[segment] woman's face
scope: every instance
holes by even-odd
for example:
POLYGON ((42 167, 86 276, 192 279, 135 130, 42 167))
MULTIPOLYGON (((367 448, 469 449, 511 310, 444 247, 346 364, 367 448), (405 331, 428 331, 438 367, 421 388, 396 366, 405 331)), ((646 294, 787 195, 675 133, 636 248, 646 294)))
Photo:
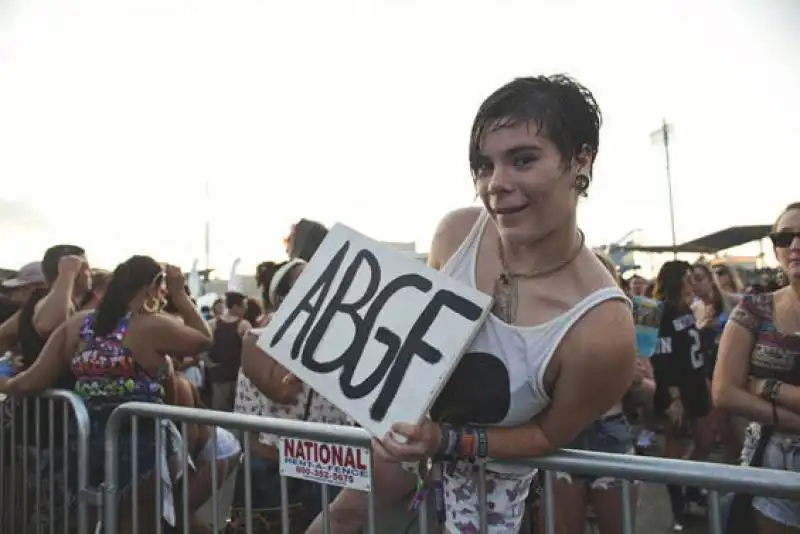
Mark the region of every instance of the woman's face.
POLYGON ((696 294, 701 298, 708 300, 713 296, 712 281, 703 268, 695 267, 693 269, 692 284, 695 295, 696 294))
POLYGON ((647 287, 647 281, 642 278, 637 276, 632 279, 630 283, 630 291, 633 296, 643 296, 647 287))
POLYGON ((475 178, 477 193, 497 226, 499 233, 510 240, 520 242, 534 242, 544 238, 573 215, 578 198, 574 186, 578 174, 589 175, 591 161, 590 157, 583 157, 581 162, 570 162, 566 167, 556 146, 530 122, 487 131, 481 143, 475 178))
POLYGON ((723 267, 714 268, 713 272, 716 282, 721 289, 727 292, 735 292, 736 288, 728 269, 723 267))
POLYGON ((776 233, 781 233, 794 234, 793 238, 786 247, 775 247, 775 254, 781 266, 789 279, 790 284, 800 278, 800 234, 800 209, 792 209, 782 215, 776 226, 776 233))

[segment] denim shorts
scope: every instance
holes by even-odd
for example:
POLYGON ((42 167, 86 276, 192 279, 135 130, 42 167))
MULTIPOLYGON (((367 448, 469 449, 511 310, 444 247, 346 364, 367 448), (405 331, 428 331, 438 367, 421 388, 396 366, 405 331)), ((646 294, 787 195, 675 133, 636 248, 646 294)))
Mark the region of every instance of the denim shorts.
MULTIPOLYGON (((800 436, 776 432, 770 440, 765 450, 763 467, 770 469, 775 469, 800 472, 800 436)), ((800 528, 800 501, 773 497, 753 496, 753 507, 766 517, 780 524, 794 528, 800 528)), ((743 463, 748 464, 756 446, 760 433, 760 425, 756 423, 751 423, 746 432, 742 455, 743 463)))
MULTIPOLYGON (((568 449, 620 454, 634 454, 634 440, 631 428, 623 412, 597 420, 588 426, 569 444, 564 448, 568 449)), ((556 478, 567 482, 578 481, 588 484, 591 489, 605 490, 621 486, 622 481, 611 477, 598 477, 582 475, 574 477, 568 473, 558 472, 556 478)))

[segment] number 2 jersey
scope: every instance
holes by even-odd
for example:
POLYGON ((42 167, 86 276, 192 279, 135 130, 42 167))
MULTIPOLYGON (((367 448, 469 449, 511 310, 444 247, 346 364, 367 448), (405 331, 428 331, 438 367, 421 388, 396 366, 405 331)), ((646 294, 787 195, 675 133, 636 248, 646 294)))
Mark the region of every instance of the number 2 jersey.
POLYGON ((701 341, 701 336, 696 324, 695 316, 690 309, 680 309, 671 304, 665 303, 659 330, 659 337, 652 361, 657 388, 655 399, 656 410, 662 411, 670 405, 669 387, 678 387, 685 408, 696 401, 707 402, 708 392, 706 381, 707 375, 701 341))

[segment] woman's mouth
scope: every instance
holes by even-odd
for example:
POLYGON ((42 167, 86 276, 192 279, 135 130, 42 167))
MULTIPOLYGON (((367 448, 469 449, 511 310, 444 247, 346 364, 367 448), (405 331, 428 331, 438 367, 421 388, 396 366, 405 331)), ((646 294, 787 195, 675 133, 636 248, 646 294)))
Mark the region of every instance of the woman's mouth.
POLYGON ((496 215, 506 216, 515 214, 521 212, 529 206, 526 203, 525 205, 506 207, 496 207, 492 208, 492 212, 496 215))

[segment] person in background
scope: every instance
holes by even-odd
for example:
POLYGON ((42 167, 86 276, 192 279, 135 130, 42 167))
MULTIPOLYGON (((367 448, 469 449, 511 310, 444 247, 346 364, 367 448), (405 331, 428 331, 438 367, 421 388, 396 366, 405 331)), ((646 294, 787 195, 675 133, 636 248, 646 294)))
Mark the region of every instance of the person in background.
POLYGON ((199 309, 202 315, 206 321, 210 321, 213 317, 211 307, 207 306, 203 306, 199 309))
MULTIPOLYGON (((254 332, 245 339, 242 355, 242 365, 238 378, 235 412, 262 416, 341 425, 351 424, 349 417, 318 393, 292 375, 257 345, 257 337, 254 332)), ((280 520, 280 483, 277 444, 277 436, 265 433, 250 435, 253 454, 252 470, 253 488, 253 504, 260 521, 270 524, 280 520)), ((298 258, 274 265, 275 269, 258 269, 262 277, 258 280, 267 309, 277 309, 306 265, 305 261, 298 258)), ((289 496, 291 532, 302 532, 321 509, 320 484, 289 479, 289 496)), ((338 524, 338 515, 331 513, 331 533, 359 532, 360 528, 342 531, 338 524)), ((234 515, 241 517, 244 489, 240 484, 236 501, 239 505, 234 515)), ((338 489, 330 486, 329 498, 337 497, 338 489)))
POLYGON ((241 363, 242 339, 252 327, 244 317, 247 310, 247 298, 244 294, 237 292, 228 292, 225 296, 225 306, 227 310, 215 320, 213 327, 214 336, 209 358, 215 365, 207 370, 207 376, 211 390, 212 402, 212 409, 222 411, 232 411, 234 406, 237 376, 241 363))
MULTIPOLYGON (((664 263, 658 274, 654 295, 663 305, 657 349, 651 359, 656 382, 656 391, 654 399, 654 411, 657 416, 666 416, 668 423, 665 428, 665 457, 682 459, 686 453, 683 440, 685 425, 690 427, 694 445, 688 459, 702 461, 707 459, 714 445, 714 435, 710 417, 711 403, 701 339, 691 307, 694 296, 692 288, 692 268, 687 262, 675 260, 664 263)), ((704 500, 698 488, 668 484, 667 488, 673 515, 673 531, 683 531, 688 502, 704 504, 704 500)))
POLYGON ((247 298, 247 307, 244 319, 255 328, 259 328, 265 326, 266 322, 266 318, 262 307, 258 300, 254 298, 247 298))
POLYGON ((725 294, 734 294, 734 295, 743 293, 744 287, 740 277, 734 268, 725 264, 717 264, 712 267, 712 271, 714 276, 714 280, 721 291, 725 294))
MULTIPOLYGON (((696 263, 693 267, 692 283, 694 292, 697 297, 692 305, 693 310, 701 338, 701 344, 709 383, 714 374, 721 335, 730 313, 739 300, 732 294, 724 294, 717 285, 708 267, 702 263, 696 263)), ((714 407, 711 414, 714 429, 724 449, 726 463, 738 464, 745 428, 735 422, 727 411, 714 407)))
POLYGON ((81 309, 95 309, 105 293, 111 274, 109 271, 98 269, 93 269, 91 272, 92 283, 91 284, 91 289, 86 295, 82 304, 81 309))
POLYGON ((648 283, 646 279, 639 275, 635 274, 629 278, 628 282, 629 288, 629 292, 630 296, 644 296, 648 283))
POLYGON ((18 272, 13 278, 7 279, 2 282, 2 286, 8 293, 9 299, 13 302, 20 303, 24 303, 35 290, 44 288, 48 285, 42 269, 41 262, 37 261, 22 266, 18 272))
POLYGON ((211 309, 213 319, 217 319, 222 316, 223 316, 226 310, 225 307, 225 301, 221 298, 217 298, 213 303, 211 309))
POLYGON ((328 231, 326 227, 318 222, 303 218, 297 223, 291 227, 289 236, 285 240, 286 252, 290 259, 298 258, 308 262, 310 261, 312 256, 326 236, 328 231))
MULTIPOLYGON (((167 266, 166 273, 160 264, 149 256, 133 256, 115 268, 105 295, 97 309, 76 314, 64 323, 50 336, 40 356, 30 368, 10 379, 0 379, 0 392, 17 397, 35 395, 53 385, 62 372, 70 370, 75 380, 74 392, 82 397, 88 411, 90 424, 89 455, 93 460, 104 456, 106 426, 111 413, 122 403, 134 401, 165 404, 165 382, 172 380, 172 365, 167 355, 197 354, 208 347, 212 338, 208 327, 183 290, 185 280, 179 267, 167 266), (159 311, 165 290, 172 294, 184 320, 180 323, 159 311)), ((173 484, 182 469, 179 455, 182 450, 180 434, 171 421, 142 418, 138 423, 136 450, 132 449, 130 425, 123 424, 120 433, 119 477, 118 488, 121 501, 119 512, 120 531, 130 532, 132 517, 131 477, 138 477, 138 508, 141 524, 153 525, 157 522, 155 499, 156 484, 173 484), (153 475, 156 461, 167 462, 167 480, 156 481, 153 475), (139 472, 131 473, 135 464, 139 472), (163 450, 155 449, 160 442, 163 450)), ((94 488, 103 482, 105 474, 102 462, 92 461, 89 466, 89 482, 94 488)), ((171 494, 166 488, 163 494, 167 500, 171 494)))
MULTIPOLYGON (((800 472, 800 360, 800 201, 786 207, 773 225, 771 237, 776 257, 789 282, 787 286, 774 293, 746 295, 732 312, 723 332, 719 347, 718 360, 712 383, 713 398, 716 405, 753 422, 746 431, 743 452, 744 463, 766 468, 800 472), (763 448, 763 458, 752 458, 758 446, 763 448)), ((755 496, 751 502, 755 512, 756 534, 787 534, 800 532, 800 500, 755 496)))

